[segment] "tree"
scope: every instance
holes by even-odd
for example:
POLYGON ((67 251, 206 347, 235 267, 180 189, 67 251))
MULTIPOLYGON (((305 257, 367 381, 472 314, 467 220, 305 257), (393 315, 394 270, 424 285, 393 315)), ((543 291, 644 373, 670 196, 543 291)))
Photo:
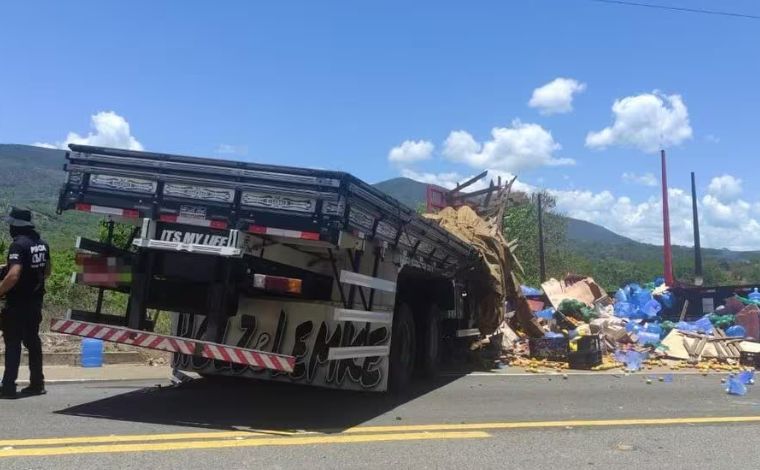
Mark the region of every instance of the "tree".
MULTIPOLYGON (((539 260, 539 245, 537 195, 533 194, 528 201, 508 207, 504 217, 503 225, 506 238, 510 241, 517 240, 515 255, 525 270, 522 281, 531 285, 540 285, 539 260)), ((556 204, 556 199, 545 191, 541 193, 544 212, 544 227, 543 231, 544 239, 546 270, 548 277, 561 277, 569 272, 574 271, 573 266, 578 261, 573 259, 567 245, 565 220, 554 212, 556 204)))
MULTIPOLYGON (((134 229, 132 225, 120 223, 114 223, 112 244, 123 249, 128 249, 131 241, 132 233, 134 229)), ((104 243, 107 241, 108 235, 108 228, 109 222, 105 220, 99 220, 99 240, 104 243)))

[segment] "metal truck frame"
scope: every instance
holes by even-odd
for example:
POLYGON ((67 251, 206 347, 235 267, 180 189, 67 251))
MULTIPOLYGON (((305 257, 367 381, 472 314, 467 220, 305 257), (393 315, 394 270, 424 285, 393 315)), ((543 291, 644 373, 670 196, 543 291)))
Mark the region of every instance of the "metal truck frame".
POLYGON ((388 195, 346 173, 133 151, 71 144, 66 156, 67 179, 60 193, 58 211, 75 210, 101 214, 113 221, 131 223, 135 227, 128 247, 79 238, 77 242, 79 272, 72 275, 72 282, 129 294, 126 315, 101 313, 101 296, 94 311, 72 309, 66 318, 51 321, 54 331, 174 352, 174 367, 206 376, 230 375, 356 390, 379 391, 405 389, 414 375, 434 375, 440 362, 461 339, 477 335, 477 304, 466 296, 476 279, 467 277, 479 256, 473 248, 388 195), (172 317, 172 334, 154 333, 157 312, 168 312, 172 317))

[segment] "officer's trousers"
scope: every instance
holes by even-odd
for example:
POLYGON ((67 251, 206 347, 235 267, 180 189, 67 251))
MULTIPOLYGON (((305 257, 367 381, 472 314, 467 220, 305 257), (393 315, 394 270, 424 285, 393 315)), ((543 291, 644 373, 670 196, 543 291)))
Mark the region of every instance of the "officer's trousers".
POLYGON ((2 313, 2 327, 5 346, 5 368, 2 381, 3 390, 15 391, 20 363, 22 342, 28 351, 30 375, 30 387, 44 387, 42 348, 39 333, 39 327, 42 317, 42 299, 33 299, 25 302, 14 302, 6 306, 2 313))

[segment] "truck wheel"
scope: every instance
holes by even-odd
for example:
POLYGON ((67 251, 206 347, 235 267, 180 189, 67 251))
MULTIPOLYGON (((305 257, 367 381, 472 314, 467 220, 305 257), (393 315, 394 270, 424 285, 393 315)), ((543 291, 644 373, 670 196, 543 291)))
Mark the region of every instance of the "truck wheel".
POLYGON ((406 304, 402 304, 394 316, 392 326, 392 330, 391 345, 389 359, 389 389, 393 392, 401 392, 409 387, 414 369, 416 344, 415 327, 412 312, 406 304))
POLYGON ((423 377, 430 378, 437 376, 439 370, 440 358, 440 342, 441 338, 440 331, 440 317, 438 308, 434 306, 429 309, 425 319, 425 324, 421 325, 422 333, 420 337, 420 372, 423 377))

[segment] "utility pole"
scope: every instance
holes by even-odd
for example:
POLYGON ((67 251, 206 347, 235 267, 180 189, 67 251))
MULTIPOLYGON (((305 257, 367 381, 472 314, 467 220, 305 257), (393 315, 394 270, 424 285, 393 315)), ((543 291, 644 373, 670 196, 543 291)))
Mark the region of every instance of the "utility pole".
POLYGON ((693 220, 694 245, 695 277, 694 283, 700 287, 703 283, 703 272, 701 248, 701 243, 700 239, 697 200, 695 177, 695 173, 691 171, 691 186, 692 198, 693 220))
POLYGON ((662 196, 663 224, 663 244, 664 266, 664 277, 666 285, 671 286, 674 284, 672 261, 672 255, 670 235, 669 210, 668 199, 667 171, 666 164, 666 155, 665 150, 661 150, 661 164, 662 196))
POLYGON ((538 214, 538 224, 539 246, 539 258, 540 278, 542 284, 546 281, 545 258, 544 246, 543 227, 543 218, 542 195, 543 194, 539 193, 537 198, 538 214))

